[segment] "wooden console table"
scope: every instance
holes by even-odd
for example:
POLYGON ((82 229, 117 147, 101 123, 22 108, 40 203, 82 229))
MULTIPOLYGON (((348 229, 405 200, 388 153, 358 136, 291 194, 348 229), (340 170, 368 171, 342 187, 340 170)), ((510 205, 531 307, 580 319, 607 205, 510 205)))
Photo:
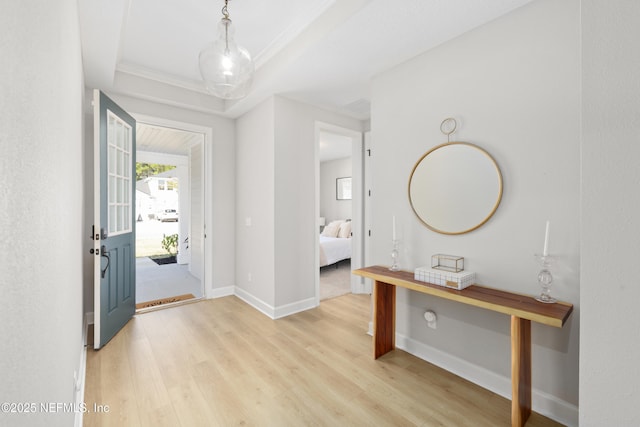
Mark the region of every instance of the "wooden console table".
POLYGON ((477 285, 473 285, 463 290, 456 290, 415 280, 412 272, 403 271, 393 272, 382 266, 373 266, 352 271, 354 274, 374 280, 373 299, 373 316, 374 358, 376 359, 395 348, 395 323, 396 287, 401 287, 438 297, 506 314, 511 316, 511 332, 512 426, 523 426, 531 413, 531 321, 559 328, 563 326, 573 310, 573 304, 561 302, 553 304, 540 303, 530 296, 521 295, 477 285))

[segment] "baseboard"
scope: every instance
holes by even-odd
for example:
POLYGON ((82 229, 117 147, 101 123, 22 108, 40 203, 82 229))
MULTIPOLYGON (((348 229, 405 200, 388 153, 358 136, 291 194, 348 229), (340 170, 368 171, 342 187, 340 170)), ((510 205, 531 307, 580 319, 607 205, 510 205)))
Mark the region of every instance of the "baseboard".
POLYGON ((221 298, 222 297, 231 296, 235 294, 234 287, 235 286, 228 286, 224 287, 211 289, 207 292, 206 293, 206 298, 209 299, 221 298))
POLYGON ((242 300, 267 316, 272 319, 278 319, 284 317, 303 311, 317 307, 316 298, 310 298, 277 307, 274 307, 240 288, 236 286, 235 291, 235 295, 242 300))
MULTIPOLYGON (((396 334, 396 347, 465 379, 479 385, 484 388, 510 400, 511 396, 511 382, 510 378, 499 375, 493 372, 430 346, 400 334, 396 334)), ((532 393, 532 410, 568 426, 578 426, 578 407, 549 394, 533 388, 532 393)))
POLYGON ((243 288, 235 287, 234 295, 239 298, 248 304, 272 319, 275 319, 275 311, 274 307, 266 303, 258 298, 247 292, 243 288))
MULTIPOLYGON (((75 379, 75 407, 78 408, 85 404, 84 399, 86 372, 86 367, 87 349, 89 324, 93 324, 93 313, 86 313, 83 319, 81 347, 79 362, 79 366, 77 371, 77 375, 75 379)), ((83 423, 83 411, 76 411, 74 423, 74 427, 82 427, 83 423)))
POLYGON ((311 309, 317 307, 318 305, 315 297, 314 297, 281 306, 275 308, 274 313, 276 319, 288 316, 293 314, 311 309))

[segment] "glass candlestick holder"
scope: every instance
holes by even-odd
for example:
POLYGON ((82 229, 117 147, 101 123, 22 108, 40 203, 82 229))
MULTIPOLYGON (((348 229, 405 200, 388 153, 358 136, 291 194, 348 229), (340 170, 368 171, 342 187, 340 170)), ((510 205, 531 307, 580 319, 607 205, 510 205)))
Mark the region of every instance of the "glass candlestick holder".
POLYGON ((392 250, 391 252, 392 264, 389 268, 390 271, 399 271, 400 267, 398 263, 399 251, 399 240, 394 239, 392 242, 392 250))
POLYGON ((551 285, 553 278, 550 269, 555 260, 554 256, 546 255, 540 255, 536 254, 535 256, 541 265, 541 269, 538 274, 537 278, 540 286, 542 290, 540 295, 535 299, 538 301, 544 303, 554 303, 558 301, 550 295, 551 291, 551 285))

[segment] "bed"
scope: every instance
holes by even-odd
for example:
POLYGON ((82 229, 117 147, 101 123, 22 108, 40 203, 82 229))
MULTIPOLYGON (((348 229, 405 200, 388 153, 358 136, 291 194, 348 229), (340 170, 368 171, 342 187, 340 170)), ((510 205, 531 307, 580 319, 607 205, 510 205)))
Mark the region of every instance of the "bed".
POLYGON ((327 225, 319 237, 319 247, 320 245, 319 255, 320 267, 331 265, 343 260, 351 258, 351 222, 338 220, 327 225))

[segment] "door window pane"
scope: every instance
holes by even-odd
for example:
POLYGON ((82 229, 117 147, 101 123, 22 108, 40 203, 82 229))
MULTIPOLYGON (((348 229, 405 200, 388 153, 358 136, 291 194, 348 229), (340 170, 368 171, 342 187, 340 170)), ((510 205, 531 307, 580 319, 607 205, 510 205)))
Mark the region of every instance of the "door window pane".
POLYGON ((114 234, 116 231, 116 224, 115 220, 116 216, 116 206, 114 205, 110 205, 109 208, 109 234, 114 234))
POLYGON ((109 173, 115 173, 116 171, 115 166, 116 168, 115 158, 116 160, 116 151, 115 147, 111 146, 109 146, 108 151, 108 155, 109 173))
POLYGON ((124 158, 123 152, 119 149, 117 152, 117 165, 116 172, 118 176, 123 176, 123 172, 124 158))
MULTIPOLYGON (((130 154, 127 152, 125 152, 124 155, 123 164, 125 165, 129 165, 131 162, 130 158, 130 154)), ((123 174, 124 177, 129 178, 131 174, 131 169, 128 167, 124 167, 123 174)))
POLYGON ((123 228, 125 229, 129 229, 130 227, 130 221, 131 219, 130 214, 130 210, 129 206, 124 206, 123 209, 123 228))
POLYGON ((131 130, 127 127, 125 128, 124 141, 124 147, 123 147, 126 152, 130 152, 131 148, 131 130))
MULTIPOLYGON (((114 191, 108 191, 109 200, 108 200, 110 205, 114 204, 117 202, 116 197, 116 192, 114 191)), ((114 176, 109 176, 109 188, 114 188, 116 185, 116 177, 114 176)))
POLYGON ((131 232, 132 226, 132 193, 131 189, 132 183, 132 162, 133 132, 130 126, 108 110, 107 140, 108 144, 107 168, 108 174, 108 215, 109 233, 114 235, 131 232))

